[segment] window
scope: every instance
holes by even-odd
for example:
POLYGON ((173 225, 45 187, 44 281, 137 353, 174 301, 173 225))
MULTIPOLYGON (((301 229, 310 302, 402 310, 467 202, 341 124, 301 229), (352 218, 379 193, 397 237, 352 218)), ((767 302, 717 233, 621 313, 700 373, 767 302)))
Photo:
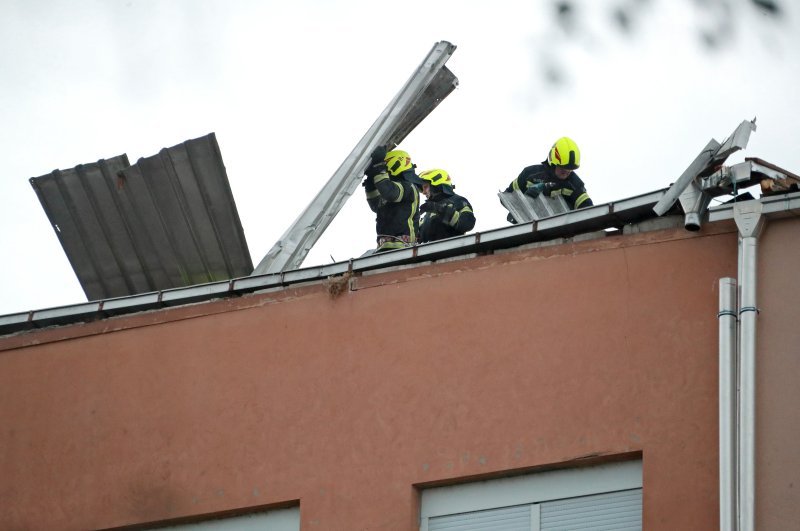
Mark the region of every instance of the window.
POLYGON ((579 468, 550 471, 509 478, 427 489, 422 491, 420 531, 459 531, 487 529, 509 531, 546 531, 581 528, 590 528, 594 530, 640 530, 642 526, 642 462, 638 460, 579 468))
POLYGON ((166 530, 190 531, 300 531, 300 516, 299 507, 285 508, 233 517, 172 526, 160 529, 166 530))

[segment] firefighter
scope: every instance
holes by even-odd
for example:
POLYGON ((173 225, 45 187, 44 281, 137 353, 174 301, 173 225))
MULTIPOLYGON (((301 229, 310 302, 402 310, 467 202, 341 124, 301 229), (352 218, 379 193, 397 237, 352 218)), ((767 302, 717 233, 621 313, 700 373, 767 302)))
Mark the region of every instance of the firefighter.
POLYGON ((448 173, 441 169, 433 169, 422 172, 419 176, 423 181, 422 190, 428 200, 421 206, 420 211, 425 214, 420 223, 420 242, 428 242, 465 234, 474 227, 476 221, 471 205, 467 199, 454 193, 454 186, 448 173))
MULTIPOLYGON (((576 143, 568 137, 562 137, 557 140, 550 149, 547 159, 541 163, 524 168, 518 177, 507 187, 506 192, 519 190, 528 195, 535 198, 541 194, 552 197, 558 194, 562 195, 571 210, 594 205, 586 190, 583 182, 574 171, 580 166, 580 151, 576 143)), ((508 220, 514 223, 513 217, 509 213, 508 220)))
POLYGON ((419 230, 419 191, 423 182, 416 174, 409 153, 399 150, 387 151, 386 146, 379 146, 372 152, 370 164, 365 173, 366 177, 363 184, 366 193, 367 201, 372 211, 376 213, 377 252, 413 246, 417 241, 419 230))

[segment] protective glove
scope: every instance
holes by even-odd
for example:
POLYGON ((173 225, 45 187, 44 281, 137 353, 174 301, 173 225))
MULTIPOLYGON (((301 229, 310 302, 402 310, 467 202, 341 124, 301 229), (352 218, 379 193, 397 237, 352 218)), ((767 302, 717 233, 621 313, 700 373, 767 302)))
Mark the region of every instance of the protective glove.
POLYGON ((386 146, 377 146, 372 152, 370 156, 371 160, 371 166, 379 163, 383 163, 387 153, 387 149, 386 146))
POLYGON ((369 191, 373 190, 376 188, 374 182, 374 175, 370 175, 368 170, 368 172, 362 184, 368 192, 369 191))
POLYGON ((443 212, 445 206, 444 203, 431 201, 427 201, 420 206, 419 210, 422 214, 427 212, 439 214, 439 213, 443 212))
POLYGON ((421 213, 429 212, 440 216, 445 223, 449 223, 455 213, 455 209, 454 205, 448 202, 440 201, 441 202, 426 201, 420 208, 421 213))
POLYGON ((371 180, 377 175, 383 172, 387 171, 386 163, 382 161, 375 164, 370 165, 365 172, 367 179, 371 180))
POLYGON ((387 152, 386 146, 377 146, 370 155, 370 164, 365 171, 365 173, 368 179, 372 178, 378 174, 386 171, 386 164, 384 160, 387 152))
POLYGON ((544 192, 547 195, 552 188, 551 183, 538 182, 528 187, 525 191, 525 194, 533 198, 537 197, 544 192))

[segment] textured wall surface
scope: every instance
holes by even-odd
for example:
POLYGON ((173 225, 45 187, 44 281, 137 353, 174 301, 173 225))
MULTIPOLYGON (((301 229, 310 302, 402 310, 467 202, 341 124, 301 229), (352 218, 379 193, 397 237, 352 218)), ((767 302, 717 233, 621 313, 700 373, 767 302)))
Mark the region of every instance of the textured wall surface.
POLYGON ((768 221, 759 242, 758 261, 758 292, 757 305, 760 310, 757 327, 756 425, 756 528, 771 530, 796 529, 800 524, 800 461, 797 442, 800 438, 800 414, 797 409, 800 402, 800 327, 796 324, 800 314, 800 281, 796 268, 800 261, 800 233, 796 219, 768 221))
MULTIPOLYGON (((82 529, 121 526, 300 500, 302 529, 414 529, 418 526, 419 486, 553 466, 570 466, 591 458, 641 452, 643 468, 645 529, 713 529, 718 527, 717 374, 717 278, 736 275, 736 235, 730 224, 716 224, 696 234, 677 229, 515 251, 465 260, 380 272, 352 279, 350 289, 332 298, 325 283, 0 338, 0 529, 82 529)), ((776 459, 788 459, 792 445, 770 448, 760 442, 759 464, 787 480, 776 459)), ((784 362, 759 372, 760 399, 770 392, 763 379, 797 361, 784 346, 765 343, 765 348, 785 353, 784 362)), ((792 277, 780 272, 784 281, 763 279, 764 290, 781 291, 792 277)), ((781 242, 764 242, 769 257, 782 260, 781 242)), ((793 415, 797 392, 779 415, 793 415)), ((764 415, 770 430, 783 430, 777 419, 764 415)), ((796 436, 798 424, 794 414, 791 435, 796 436)))

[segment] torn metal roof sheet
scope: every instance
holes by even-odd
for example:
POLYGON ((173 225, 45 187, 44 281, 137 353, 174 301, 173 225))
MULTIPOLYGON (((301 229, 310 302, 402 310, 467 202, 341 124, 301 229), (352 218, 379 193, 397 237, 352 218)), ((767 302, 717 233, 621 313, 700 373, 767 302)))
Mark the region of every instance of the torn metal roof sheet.
POLYGON ((215 135, 213 133, 163 150, 159 154, 141 159, 131 166, 123 155, 34 178, 30 181, 89 300, 105 299, 223 280, 251 274, 253 266, 215 135))
POLYGON ((279 272, 299 268, 312 247, 321 236, 347 200, 357 189, 369 161, 372 150, 379 145, 396 146, 448 95, 456 88, 458 81, 455 75, 444 66, 457 47, 446 41, 438 41, 420 65, 325 185, 293 223, 260 261, 253 272, 254 275, 279 272))

